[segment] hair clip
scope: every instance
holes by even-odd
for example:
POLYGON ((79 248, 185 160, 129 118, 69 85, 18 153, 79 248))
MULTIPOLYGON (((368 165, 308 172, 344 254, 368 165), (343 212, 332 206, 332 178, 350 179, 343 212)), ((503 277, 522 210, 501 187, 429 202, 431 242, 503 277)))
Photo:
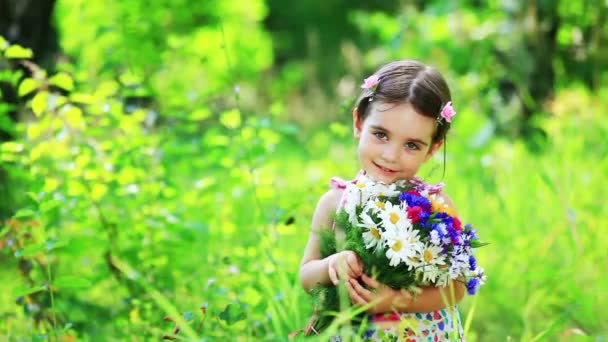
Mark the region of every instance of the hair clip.
POLYGON ((438 122, 439 120, 440 122, 441 118, 444 118, 446 122, 451 123, 452 119, 456 114, 456 112, 453 107, 451 101, 448 101, 444 106, 440 113, 440 117, 438 117, 438 122))

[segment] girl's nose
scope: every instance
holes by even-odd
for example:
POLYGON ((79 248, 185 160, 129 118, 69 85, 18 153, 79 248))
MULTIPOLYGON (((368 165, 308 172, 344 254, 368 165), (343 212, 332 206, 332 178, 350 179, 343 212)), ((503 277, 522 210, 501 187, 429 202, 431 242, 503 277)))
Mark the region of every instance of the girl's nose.
POLYGON ((393 145, 395 144, 387 144, 383 150, 382 153, 382 157, 385 161, 390 162, 394 162, 397 160, 398 154, 398 148, 400 147, 393 145))

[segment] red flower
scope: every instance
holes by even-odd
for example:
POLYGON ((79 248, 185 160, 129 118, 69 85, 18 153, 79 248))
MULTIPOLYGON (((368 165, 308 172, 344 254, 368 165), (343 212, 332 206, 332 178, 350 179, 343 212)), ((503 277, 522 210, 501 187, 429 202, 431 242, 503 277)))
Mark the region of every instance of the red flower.
POLYGON ((411 207, 408 207, 407 209, 407 213, 408 217, 413 223, 417 223, 420 219, 420 215, 423 211, 423 209, 419 206, 415 206, 411 207))
POLYGON ((462 231, 462 224, 460 220, 456 217, 453 217, 453 225, 454 229, 458 231, 462 231))

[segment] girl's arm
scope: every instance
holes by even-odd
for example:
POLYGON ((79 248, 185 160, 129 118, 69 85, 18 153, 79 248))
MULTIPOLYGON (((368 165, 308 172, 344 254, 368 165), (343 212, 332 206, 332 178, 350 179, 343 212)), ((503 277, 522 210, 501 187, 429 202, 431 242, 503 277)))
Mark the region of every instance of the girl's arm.
POLYGON ((445 287, 433 287, 431 286, 422 288, 422 292, 415 298, 410 294, 405 291, 397 291, 397 297, 395 301, 396 309, 401 312, 429 312, 439 310, 451 306, 453 306, 460 302, 464 296, 465 290, 465 285, 459 281, 453 281, 451 284, 453 288, 453 294, 449 284, 445 287))
POLYGON ((312 225, 309 237, 301 263, 299 274, 302 287, 308 292, 318 283, 326 285, 331 283, 328 272, 328 266, 331 256, 325 258, 321 258, 320 249, 320 239, 317 231, 324 229, 331 229, 333 221, 331 214, 335 212, 343 190, 331 189, 322 196, 319 200, 313 216, 312 225))
POLYGON ((461 301, 464 295, 465 285, 459 281, 452 281, 454 295, 449 285, 445 287, 424 287, 419 295, 414 298, 410 293, 405 290, 395 290, 365 275, 360 278, 370 287, 370 291, 366 289, 355 280, 347 281, 347 286, 351 298, 353 302, 361 306, 370 305, 367 313, 382 313, 394 311, 401 312, 429 312, 439 310, 456 304, 461 301))

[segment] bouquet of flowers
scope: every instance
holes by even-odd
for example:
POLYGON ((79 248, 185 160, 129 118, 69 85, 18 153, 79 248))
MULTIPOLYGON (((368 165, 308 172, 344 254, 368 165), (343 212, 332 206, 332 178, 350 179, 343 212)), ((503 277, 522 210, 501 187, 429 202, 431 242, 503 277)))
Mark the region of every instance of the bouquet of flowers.
MULTIPOLYGON (((375 276, 378 281, 395 289, 406 289, 415 295, 422 286, 445 286, 452 280, 465 282, 469 294, 475 294, 485 281, 484 270, 479 267, 473 254, 475 248, 485 245, 479 239, 474 228, 468 224, 463 226, 454 212, 438 194, 440 189, 430 186, 419 180, 405 181, 389 184, 375 182, 361 174, 356 181, 346 186, 342 204, 336 215, 335 222, 345 231, 345 239, 343 249, 356 252, 364 265, 366 272, 375 276)), ((321 311, 337 311, 340 306, 336 287, 327 287, 318 285, 313 292, 317 314, 321 311)), ((336 252, 336 244, 334 231, 321 232, 321 251, 323 258, 336 252)), ((313 327, 318 331, 331 324, 332 316, 319 316, 313 327)))

